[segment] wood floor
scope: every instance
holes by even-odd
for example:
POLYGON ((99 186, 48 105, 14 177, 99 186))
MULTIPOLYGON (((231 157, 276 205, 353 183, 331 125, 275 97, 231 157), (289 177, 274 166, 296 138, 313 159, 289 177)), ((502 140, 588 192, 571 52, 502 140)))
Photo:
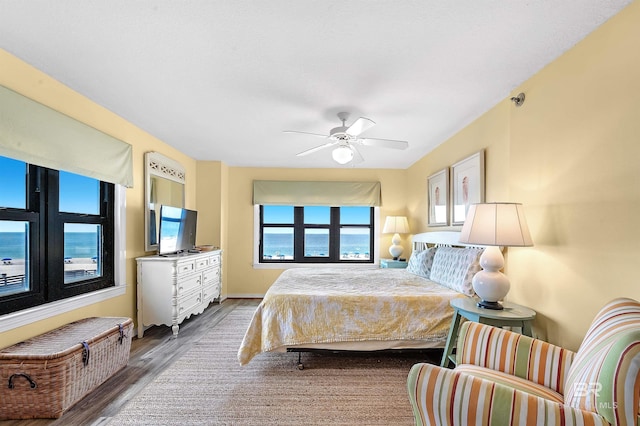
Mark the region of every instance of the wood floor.
POLYGON ((133 338, 130 357, 128 365, 93 392, 73 406, 59 419, 44 419, 0 421, 0 426, 61 425, 100 425, 108 423, 109 419, 120 411, 125 404, 165 369, 189 350, 192 344, 197 341, 231 311, 239 305, 258 306, 259 299, 229 299, 220 304, 214 302, 200 315, 192 317, 181 324, 178 338, 173 338, 170 327, 160 326, 147 329, 142 339, 133 338))

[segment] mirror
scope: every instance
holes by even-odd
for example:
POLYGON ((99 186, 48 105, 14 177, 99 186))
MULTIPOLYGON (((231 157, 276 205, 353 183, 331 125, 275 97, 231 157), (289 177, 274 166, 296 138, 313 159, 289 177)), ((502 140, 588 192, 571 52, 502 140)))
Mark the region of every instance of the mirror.
POLYGON ((145 251, 153 251, 158 249, 159 212, 161 205, 167 205, 177 207, 184 208, 185 192, 185 169, 178 163, 156 152, 147 152, 145 158, 145 251))

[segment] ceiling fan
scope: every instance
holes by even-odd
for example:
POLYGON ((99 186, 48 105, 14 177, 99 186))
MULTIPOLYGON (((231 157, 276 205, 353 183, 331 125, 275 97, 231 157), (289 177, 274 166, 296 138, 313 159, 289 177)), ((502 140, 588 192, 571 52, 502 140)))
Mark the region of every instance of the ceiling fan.
POLYGON ((354 121, 350 126, 345 126, 350 114, 347 112, 341 112, 336 115, 342 122, 342 126, 331 129, 328 135, 298 131, 288 130, 283 133, 292 133, 316 136, 328 139, 326 143, 298 153, 297 156, 305 156, 329 147, 336 146, 332 153, 333 159, 340 164, 346 164, 352 161, 356 164, 365 160, 356 147, 356 145, 390 148, 395 149, 406 149, 409 142, 397 140, 373 138, 361 138, 360 134, 372 127, 377 123, 365 117, 361 117, 354 121))

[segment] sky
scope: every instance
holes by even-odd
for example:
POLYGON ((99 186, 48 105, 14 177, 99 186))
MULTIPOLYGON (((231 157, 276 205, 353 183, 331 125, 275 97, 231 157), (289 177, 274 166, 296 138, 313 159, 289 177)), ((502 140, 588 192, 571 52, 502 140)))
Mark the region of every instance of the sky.
MULTIPOLYGON (((60 171, 60 211, 94 214, 99 214, 99 181, 94 179, 67 172, 60 171)), ((0 156, 0 208, 15 208, 24 209, 26 205, 26 178, 27 168, 24 162, 0 156)), ((24 232, 24 222, 0 221, 0 232, 24 232)), ((73 226, 73 232, 95 232, 95 224, 87 227, 79 226, 73 226)))
MULTIPOLYGON (((264 223, 275 224, 293 224, 293 206, 264 206, 264 223)), ((341 223, 354 225, 361 224, 368 224, 370 219, 370 207, 341 207, 341 223)), ((310 224, 330 224, 330 207, 318 206, 311 206, 304 209, 305 223, 310 224)), ((370 231, 366 228, 345 228, 342 232, 349 233, 360 233, 365 234, 370 231)), ((275 228, 268 228, 269 232, 276 233, 281 232, 288 233, 292 231, 275 228)))

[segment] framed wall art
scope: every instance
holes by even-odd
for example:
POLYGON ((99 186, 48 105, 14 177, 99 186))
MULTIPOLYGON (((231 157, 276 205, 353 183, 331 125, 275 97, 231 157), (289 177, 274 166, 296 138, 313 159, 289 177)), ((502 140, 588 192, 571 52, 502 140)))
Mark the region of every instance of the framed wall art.
POLYGON ((484 150, 482 150, 454 164, 451 169, 452 193, 452 225, 463 225, 470 205, 476 203, 484 203, 485 195, 484 162, 484 150))
POLYGON ((446 168, 428 177, 428 226, 444 226, 448 225, 448 205, 449 183, 449 169, 446 168))

